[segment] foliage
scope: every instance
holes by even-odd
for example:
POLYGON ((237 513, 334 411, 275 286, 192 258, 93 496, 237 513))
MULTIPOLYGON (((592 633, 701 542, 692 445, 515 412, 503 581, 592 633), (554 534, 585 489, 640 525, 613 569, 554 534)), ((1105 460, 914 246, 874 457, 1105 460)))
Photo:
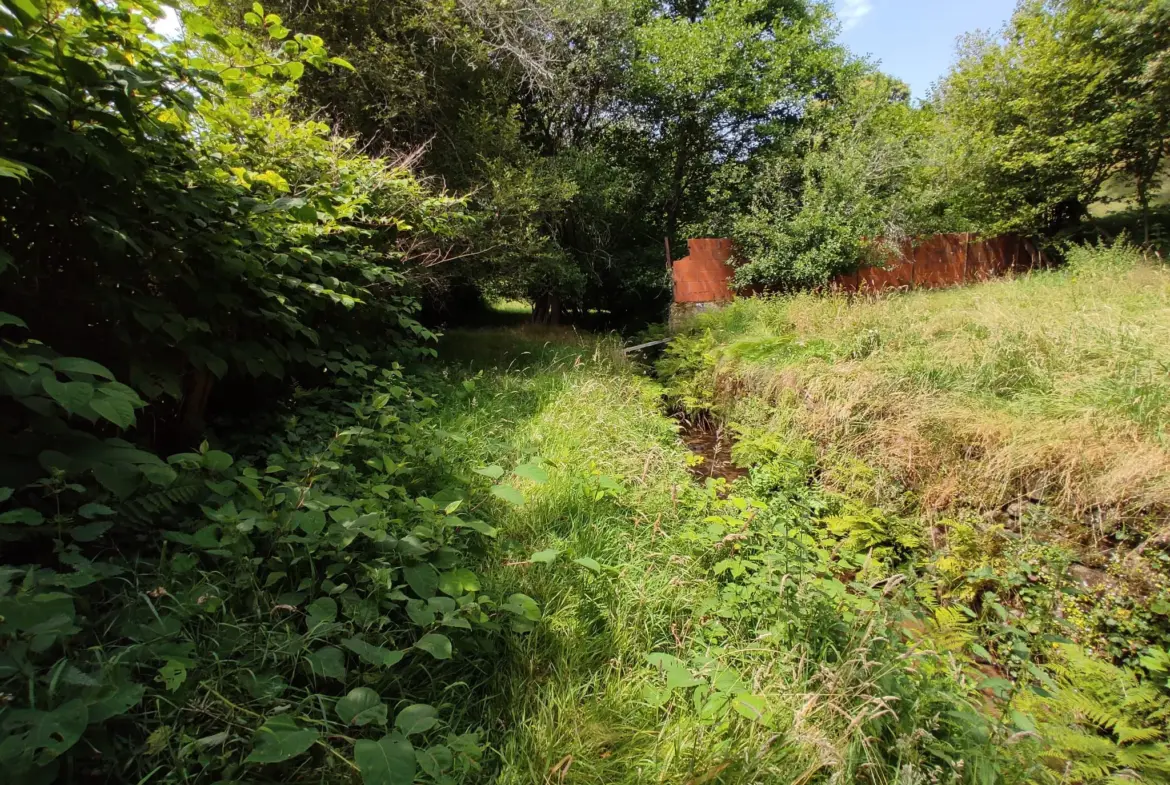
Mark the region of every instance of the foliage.
POLYGON ((347 67, 311 36, 293 35, 257 3, 246 19, 259 36, 219 29, 195 12, 184 12, 187 40, 164 42, 148 30, 159 8, 128 1, 68 7, 9 2, 0 17, 4 105, 6 268, 0 361, 4 456, 0 474, 0 532, 6 548, 0 583, 0 768, 22 782, 253 776, 293 779, 358 772, 367 783, 475 778, 482 749, 474 718, 462 721, 448 689, 467 680, 467 664, 491 653, 504 629, 527 629, 540 612, 534 601, 514 592, 506 602, 482 589, 469 565, 496 532, 469 508, 490 498, 487 487, 459 490, 442 469, 442 441, 424 417, 432 405, 393 359, 430 354, 413 341, 430 334, 410 317, 416 306, 396 265, 459 222, 458 201, 428 191, 406 170, 363 155, 320 123, 294 119, 284 108, 306 67, 347 67), (269 393, 262 427, 236 434, 234 455, 208 445, 161 460, 145 443, 173 444, 197 433, 213 377, 260 397, 259 377, 315 383, 286 403, 269 393), (151 399, 154 428, 139 428, 141 411, 151 399), (184 420, 176 435, 168 409, 182 404, 184 420))
POLYGON ((708 187, 718 172, 792 136, 812 102, 835 93, 843 77, 843 51, 832 42, 831 20, 823 6, 802 0, 720 0, 686 3, 633 0, 576 2, 467 0, 440 5, 399 0, 385 3, 279 4, 283 17, 317 35, 356 64, 359 71, 309 74, 307 96, 366 139, 401 150, 416 148, 424 171, 472 192, 468 207, 481 219, 451 263, 426 269, 437 285, 460 280, 494 295, 523 296, 537 303, 536 318, 600 309, 622 316, 659 316, 667 303, 663 239, 683 248, 681 228, 704 217, 708 187))
POLYGON ((735 238, 740 261, 736 274, 738 283, 784 289, 821 285, 864 261, 884 263, 902 241, 922 234, 966 228, 959 218, 949 215, 942 178, 932 166, 932 117, 929 111, 912 107, 905 86, 875 71, 849 81, 840 100, 815 105, 792 145, 758 156, 749 163, 730 169, 717 187, 717 211, 703 229, 735 238))
MULTIPOLYGON (((1115 782, 1136 776, 1146 782, 1164 782, 1170 775, 1170 751, 1165 732, 1170 714, 1170 694, 1145 678, 1092 657, 1079 647, 1063 645, 1056 653, 1049 667, 1055 673, 1055 688, 1047 695, 1034 694, 1019 703, 1022 709, 1039 713, 1042 718, 1035 728, 1048 742, 1047 756, 1061 776, 1078 782, 1095 783, 1115 782)), ((1060 781, 1055 771, 1051 781, 1060 781)))
POLYGON ((154 7, 129 4, 108 7, 83 4, 77 13, 54 9, 24 23, 8 16, 4 61, 5 153, 24 174, 3 180, 9 269, 1 303, 26 319, 35 335, 61 350, 100 361, 144 395, 170 404, 157 409, 164 435, 196 436, 207 395, 216 379, 281 378, 288 373, 335 373, 370 353, 351 336, 365 324, 391 325, 390 343, 427 334, 410 316, 413 301, 404 296, 400 246, 428 242, 448 229, 458 202, 427 192, 409 172, 359 154, 350 140, 331 138, 323 123, 295 121, 283 109, 306 67, 332 67, 317 38, 288 34, 277 17, 255 22, 275 45, 269 51, 240 31, 221 34, 201 15, 186 13, 189 40, 160 42, 147 27, 154 7))
POLYGON ((956 139, 957 166, 968 183, 959 191, 973 219, 987 230, 1055 231, 1077 224, 1109 178, 1120 171, 1137 184, 1137 203, 1146 216, 1143 239, 1149 240, 1149 195, 1155 192, 1170 133, 1163 107, 1170 80, 1166 66, 1168 6, 1163 2, 1035 0, 1021 4, 1001 40, 972 35, 963 43, 958 63, 933 97, 944 133, 956 139))

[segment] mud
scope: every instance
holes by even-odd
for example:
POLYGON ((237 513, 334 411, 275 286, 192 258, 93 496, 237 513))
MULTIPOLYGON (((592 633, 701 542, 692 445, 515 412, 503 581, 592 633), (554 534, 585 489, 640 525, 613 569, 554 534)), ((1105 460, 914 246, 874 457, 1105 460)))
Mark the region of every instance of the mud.
POLYGON ((736 466, 732 460, 732 452, 735 442, 733 431, 704 413, 694 414, 675 412, 674 417, 680 424, 680 439, 696 454, 704 459, 689 469, 696 480, 703 482, 709 478, 723 478, 730 483, 748 474, 748 469, 736 466))

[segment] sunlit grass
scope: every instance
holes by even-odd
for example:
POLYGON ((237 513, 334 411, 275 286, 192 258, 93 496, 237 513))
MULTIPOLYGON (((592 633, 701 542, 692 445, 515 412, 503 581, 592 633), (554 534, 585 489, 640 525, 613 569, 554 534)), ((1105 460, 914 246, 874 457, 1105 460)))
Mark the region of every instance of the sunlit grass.
POLYGON ((818 664, 806 648, 785 645, 769 636, 774 617, 728 631, 718 620, 697 613, 722 587, 711 575, 709 550, 681 536, 685 527, 703 519, 711 495, 692 480, 674 421, 663 414, 660 387, 624 366, 611 343, 563 332, 561 343, 540 335, 488 331, 449 335, 447 349, 460 355, 452 377, 467 378, 469 366, 480 371, 440 404, 445 430, 466 435, 455 460, 468 471, 487 463, 542 459, 550 469, 547 484, 516 483, 527 499, 525 506, 493 508, 491 518, 500 529, 497 546, 478 570, 487 585, 509 586, 538 600, 544 615, 538 628, 499 654, 498 667, 468 714, 485 718, 496 750, 487 765, 493 781, 505 785, 540 783, 725 783, 855 781, 864 770, 873 782, 893 781, 887 766, 899 753, 866 740, 863 721, 878 711, 887 693, 883 675, 905 664, 867 659, 866 648, 886 627, 862 626, 846 646, 829 654, 832 664, 818 664), (711 669, 732 670, 766 704, 771 720, 761 725, 735 713, 717 718, 703 715, 686 693, 660 706, 647 697, 663 678, 645 659, 652 652, 709 659, 711 669), (552 564, 532 562, 532 554, 552 549, 561 554, 552 564), (600 575, 573 562, 584 556, 602 565, 600 575), (620 490, 605 493, 602 478, 615 480, 620 490))
POLYGON ((702 320, 698 329, 713 330, 717 372, 792 408, 783 415, 824 444, 858 453, 920 491, 928 507, 944 509, 960 503, 990 508, 1023 496, 1045 498, 1073 511, 1101 508, 1128 515, 1170 502, 1170 270, 1140 258, 1136 251, 1120 248, 1073 251, 1070 268, 950 290, 863 297, 804 295, 783 298, 743 300, 702 320))

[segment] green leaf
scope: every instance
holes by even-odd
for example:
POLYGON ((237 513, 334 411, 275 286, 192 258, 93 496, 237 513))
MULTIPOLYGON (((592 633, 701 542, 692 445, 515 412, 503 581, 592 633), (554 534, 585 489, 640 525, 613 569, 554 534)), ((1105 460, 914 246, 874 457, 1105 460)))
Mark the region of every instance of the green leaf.
POLYGON ((476 473, 494 480, 498 480, 504 475, 505 471, 501 466, 495 465, 481 468, 477 468, 473 470, 476 473))
POLYGON ((441 592, 453 597, 457 597, 466 593, 479 591, 481 587, 477 577, 471 571, 464 568, 459 568, 440 573, 438 587, 441 592))
POLYGON ((79 741, 89 722, 86 704, 80 700, 72 700, 52 711, 44 711, 29 709, 9 709, 4 718, 5 737, 0 748, 3 754, 4 768, 11 772, 13 767, 17 771, 46 765, 67 751, 79 741))
POLYGON ((299 728, 291 716, 285 715, 278 715, 267 720, 254 736, 255 744, 253 751, 244 761, 248 763, 276 763, 284 761, 306 752, 320 738, 317 730, 299 728))
POLYGON ((997 696, 1001 698, 1006 698, 1011 691, 1014 685, 1011 681, 998 677, 992 677, 984 680, 978 684, 976 688, 980 690, 990 690, 997 696))
POLYGON ((124 714, 140 702, 145 692, 145 687, 140 684, 123 684, 101 688, 96 699, 90 697, 88 722, 93 723, 99 723, 111 718, 124 714))
POLYGON ((391 667, 403 658, 405 652, 392 650, 377 646, 355 637, 344 640, 341 645, 358 655, 359 659, 368 664, 379 667, 391 667))
POLYGON ((478 520, 461 520, 457 525, 465 528, 470 529, 490 538, 494 538, 498 536, 498 531, 495 527, 478 520))
POLYGON ((174 692, 186 681, 188 673, 187 666, 182 662, 175 660, 167 660, 165 664, 159 669, 157 680, 161 681, 165 686, 168 691, 174 692))
POLYGON ((533 553, 528 560, 537 563, 550 564, 556 560, 560 555, 561 551, 554 549, 547 549, 533 553))
POLYGON ((439 576, 435 569, 429 564, 425 564, 403 567, 404 579, 413 591, 421 598, 428 599, 434 596, 439 586, 439 576))
POLYGON ((523 506, 526 502, 525 497, 517 490, 511 486, 502 484, 498 484, 491 487, 490 492, 497 497, 515 506, 523 506))
POLYGON ((238 487, 236 483, 230 480, 226 480, 215 482, 209 480, 204 482, 208 488, 218 495, 230 497, 237 491, 238 487))
POLYGON ((365 687, 359 687, 352 690, 344 697, 338 700, 336 707, 336 711, 339 717, 348 725, 364 726, 370 724, 386 725, 388 717, 388 710, 378 694, 372 689, 365 687))
POLYGON ((96 503, 87 503, 78 508, 78 514, 85 518, 90 519, 103 516, 114 515, 114 510, 104 505, 96 503))
POLYGON ((286 74, 290 79, 297 80, 302 77, 305 69, 303 63, 299 61, 294 61, 284 64, 284 70, 286 74))
POLYGON ((225 452, 218 450, 208 450, 202 457, 203 466, 208 469, 215 472, 221 472, 231 467, 233 460, 231 455, 225 452))
POLYGON ((760 696, 749 694, 740 694, 735 697, 732 703, 733 711, 754 722, 765 724, 768 714, 766 700, 760 696))
POLYGON ((378 741, 360 740, 354 744, 354 758, 359 770, 364 785, 412 785, 416 772, 416 762, 413 747, 408 739, 396 732, 384 737, 378 741))
POLYGON ((599 574, 601 571, 601 566, 595 559, 588 557, 581 557, 574 560, 574 563, 587 569, 595 574, 599 574))
POLYGON ((48 376, 42 380, 42 387, 49 396, 68 412, 75 413, 89 404, 94 395, 94 386, 88 382, 61 382, 54 377, 48 376))
POLYGON ((541 617, 540 607, 534 599, 525 594, 519 593, 515 593, 509 596, 505 604, 501 606, 503 610, 514 614, 530 621, 539 621, 541 617))
POLYGON ((14 13, 21 23, 27 26, 34 23, 41 15, 42 6, 34 0, 3 0, 3 4, 14 13))
POLYGON ((68 532, 71 538, 79 542, 91 542, 96 540, 112 527, 113 523, 109 521, 96 521, 89 524, 75 527, 68 532))
POLYGON ((17 508, 0 514, 0 524, 17 523, 33 526, 43 523, 44 519, 42 513, 30 508, 17 508))
POLYGON ((338 607, 336 601, 328 597, 321 597, 306 607, 306 621, 307 627, 311 631, 323 624, 333 623, 337 619, 338 607))
POLYGON ((83 358, 69 357, 61 357, 53 360, 53 367, 56 371, 64 373, 81 373, 104 378, 113 381, 115 378, 112 372, 100 364, 83 358))
POLYGON ((135 420, 134 406, 124 398, 107 396, 103 394, 93 398, 89 406, 99 415, 110 422, 122 428, 128 428, 134 424, 135 420))
POLYGON ((328 646, 320 649, 310 655, 308 659, 312 672, 316 675, 335 679, 339 681, 344 681, 346 675, 343 652, 336 647, 328 646))
POLYGON ((11 314, 4 312, 0 312, 0 327, 7 326, 16 326, 27 329, 27 324, 21 319, 11 314))
POLYGON ((329 63, 337 65, 352 71, 356 70, 351 63, 343 58, 336 56, 328 58, 329 63))
POLYGON ((407 707, 398 713, 395 720, 395 727, 407 736, 424 732, 437 724, 437 710, 432 706, 425 704, 415 704, 407 707))
POLYGON ((526 463, 516 467, 514 471, 515 475, 521 477, 541 486, 549 481, 549 476, 547 472, 540 464, 534 463, 526 463))
POLYGON ((970 645, 971 650, 974 655, 987 662, 992 663, 995 661, 990 652, 980 644, 972 642, 970 645))
POLYGON ((452 646, 451 642, 447 636, 436 633, 433 633, 422 636, 413 646, 430 654, 435 658, 442 660, 450 659, 452 655, 452 646))

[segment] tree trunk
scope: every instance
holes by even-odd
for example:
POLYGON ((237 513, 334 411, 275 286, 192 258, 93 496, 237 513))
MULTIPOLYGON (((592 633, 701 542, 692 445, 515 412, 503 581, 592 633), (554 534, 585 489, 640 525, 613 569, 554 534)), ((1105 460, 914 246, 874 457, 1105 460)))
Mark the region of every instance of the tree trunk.
POLYGON ((1149 188, 1148 180, 1143 173, 1139 173, 1136 178, 1136 187, 1137 197, 1140 209, 1143 229, 1143 245, 1148 245, 1150 237, 1149 188))

